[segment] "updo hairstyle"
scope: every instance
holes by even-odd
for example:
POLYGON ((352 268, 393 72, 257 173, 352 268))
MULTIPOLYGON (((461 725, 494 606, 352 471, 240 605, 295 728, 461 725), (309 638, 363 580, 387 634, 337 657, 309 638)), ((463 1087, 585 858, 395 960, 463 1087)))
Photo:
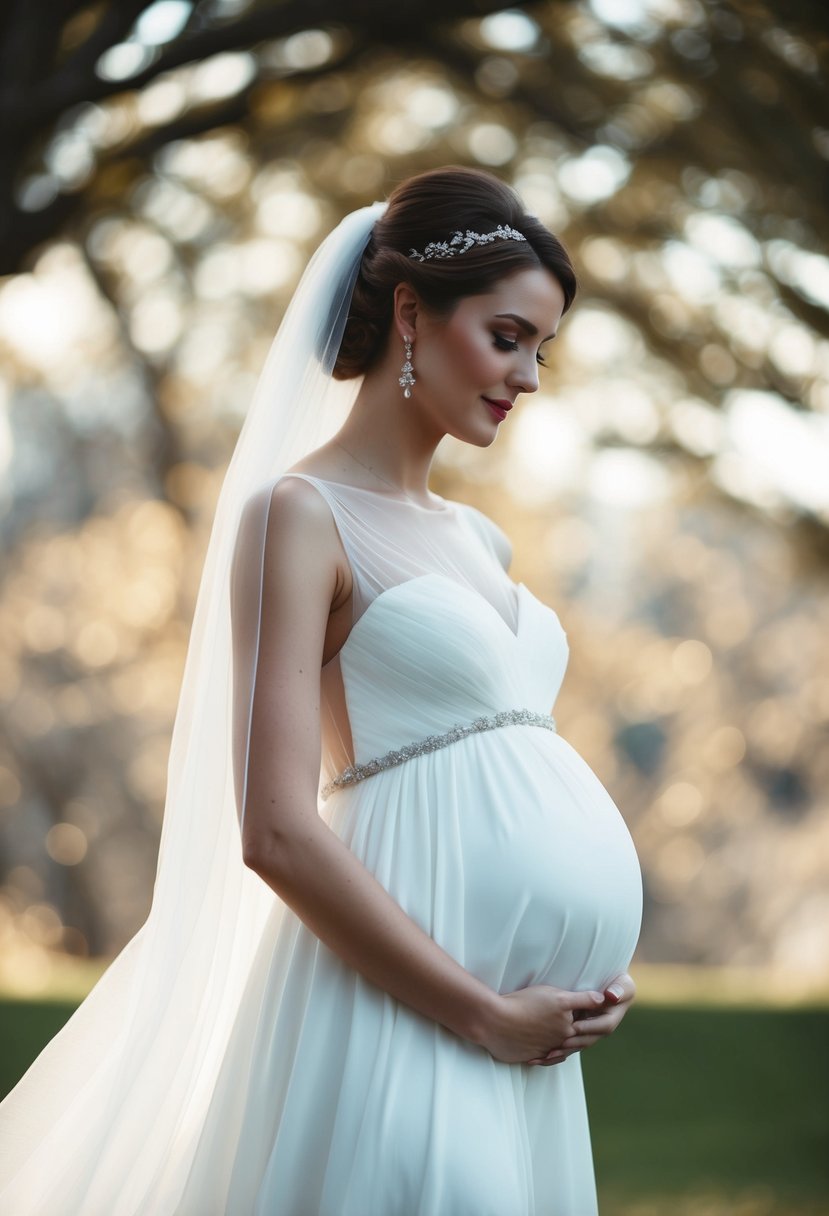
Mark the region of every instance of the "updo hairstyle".
POLYGON ((376 223, 361 260, 342 339, 331 376, 340 381, 363 375, 381 357, 390 331, 394 289, 401 281, 410 284, 433 316, 448 317, 461 298, 489 292, 500 279, 519 270, 542 266, 551 272, 562 286, 567 311, 576 293, 576 274, 563 244, 535 217, 527 214, 517 192, 493 175, 473 168, 450 166, 421 173, 400 183, 390 195, 386 211, 376 223), (428 242, 448 241, 456 230, 489 233, 500 225, 513 227, 527 237, 525 242, 497 239, 448 258, 432 258, 421 262, 409 256, 412 247, 422 253, 428 242))

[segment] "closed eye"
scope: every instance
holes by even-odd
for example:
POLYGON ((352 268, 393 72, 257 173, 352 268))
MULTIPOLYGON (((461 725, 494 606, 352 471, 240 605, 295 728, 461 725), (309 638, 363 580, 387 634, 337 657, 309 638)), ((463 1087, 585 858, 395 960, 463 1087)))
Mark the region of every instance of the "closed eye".
MULTIPOLYGON (((503 350, 517 351, 519 348, 518 342, 506 338, 502 335, 495 333, 493 335, 496 347, 503 350)), ((545 359, 537 354, 536 359, 537 363, 543 366, 547 366, 545 359)))

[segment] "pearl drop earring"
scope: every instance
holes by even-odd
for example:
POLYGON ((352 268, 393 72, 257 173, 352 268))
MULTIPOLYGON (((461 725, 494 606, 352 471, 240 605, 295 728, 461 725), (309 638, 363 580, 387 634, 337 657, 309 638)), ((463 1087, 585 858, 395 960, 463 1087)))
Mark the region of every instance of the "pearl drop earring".
POLYGON ((412 347, 411 340, 407 337, 404 338, 405 350, 405 360, 401 370, 402 374, 399 378, 399 384, 404 388, 404 398, 411 398, 411 388, 416 382, 413 372, 412 357, 412 347))

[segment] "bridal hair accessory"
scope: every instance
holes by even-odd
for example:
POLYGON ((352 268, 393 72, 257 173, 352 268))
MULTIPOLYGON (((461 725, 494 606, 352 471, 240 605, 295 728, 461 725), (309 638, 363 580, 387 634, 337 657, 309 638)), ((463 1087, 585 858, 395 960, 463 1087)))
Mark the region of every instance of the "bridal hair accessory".
POLYGON ((526 236, 514 228, 499 224, 495 230, 484 234, 478 233, 468 230, 464 233, 459 230, 455 231, 449 241, 431 242, 426 245, 422 253, 412 248, 408 256, 422 262, 432 258, 446 258, 464 253, 474 245, 488 244, 497 239, 526 242, 526 236))
POLYGON ((198 591, 170 747, 162 831, 151 907, 146 921, 96 983, 95 987, 0 1105, 0 1211, 21 1216, 112 1212, 173 1216, 190 1171, 232 1031, 238 1032, 241 1003, 260 951, 271 953, 286 905, 243 860, 241 825, 247 796, 254 689, 259 652, 265 542, 274 482, 299 459, 333 437, 347 416, 359 388, 359 378, 338 381, 332 377, 363 252, 387 202, 378 202, 347 214, 312 253, 271 346, 221 486, 198 591))
POLYGON ((402 374, 399 378, 399 384, 404 388, 404 398, 411 398, 411 387, 417 382, 413 375, 412 354, 412 349, 411 340, 407 337, 404 338, 405 350, 405 360, 401 369, 402 374))

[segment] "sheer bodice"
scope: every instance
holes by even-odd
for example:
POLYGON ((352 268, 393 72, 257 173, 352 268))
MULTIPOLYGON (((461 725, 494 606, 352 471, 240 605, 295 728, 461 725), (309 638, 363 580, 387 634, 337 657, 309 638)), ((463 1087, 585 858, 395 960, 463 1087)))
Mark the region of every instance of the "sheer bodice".
MULTIPOLYGON (((459 670, 483 653, 472 645, 469 654, 458 653, 459 637, 469 646, 483 622, 495 628, 495 654, 507 655, 517 640, 523 598, 531 595, 524 586, 513 583, 499 558, 496 537, 498 529, 485 515, 469 504, 439 498, 435 509, 380 492, 296 472, 282 475, 301 478, 313 485, 329 504, 352 575, 350 632, 343 646, 321 669, 321 784, 384 743, 351 719, 344 677, 351 653, 365 655, 366 645, 377 634, 372 622, 397 614, 400 628, 413 628, 419 612, 429 619, 438 603, 465 628, 456 634, 450 626, 445 634, 449 651, 440 657, 444 667, 459 670), (363 740, 355 740, 354 730, 362 729, 363 740)), ((251 500, 251 517, 260 521, 242 540, 246 568, 255 568, 255 547, 264 547, 269 514, 276 510, 269 485, 251 500)), ((396 688, 398 696, 418 695, 405 673, 383 659, 394 658, 393 649, 377 655, 384 670, 375 670, 367 677, 375 682, 379 700, 396 688)), ((256 662, 253 652, 238 661, 237 670, 250 672, 238 690, 239 704, 251 701, 256 662)), ((252 589, 245 615, 252 622, 260 610, 252 589)), ((359 681, 359 663, 352 663, 352 680, 359 681)), ((427 703, 420 717, 427 720, 432 713, 427 703)), ((464 715, 463 704, 446 707, 464 715)), ((546 711, 558 688, 550 688, 546 711)), ((251 653, 256 648, 252 638, 245 644, 251 653)), ((237 634, 253 634, 253 630, 237 630, 237 634)), ((423 725, 415 718, 413 731, 423 725)), ((543 609, 557 622, 552 609, 543 609)), ((565 636, 559 625, 563 645, 565 636)))

